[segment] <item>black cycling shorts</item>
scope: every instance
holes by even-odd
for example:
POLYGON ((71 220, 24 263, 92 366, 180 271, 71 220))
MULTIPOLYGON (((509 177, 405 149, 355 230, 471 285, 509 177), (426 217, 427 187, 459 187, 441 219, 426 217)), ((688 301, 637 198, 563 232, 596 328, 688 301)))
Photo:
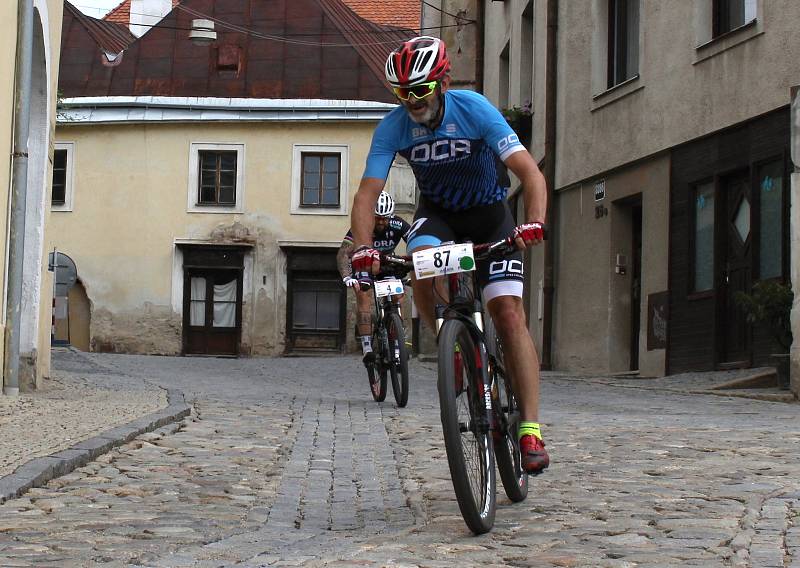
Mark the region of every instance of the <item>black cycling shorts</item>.
MULTIPOLYGON (((407 235, 407 248, 410 253, 422 247, 436 246, 449 241, 459 242, 470 241, 476 244, 498 241, 512 235, 516 226, 506 201, 500 201, 493 204, 480 206, 457 212, 448 211, 422 198, 415 214, 413 223, 407 235)), ((486 302, 497 296, 504 295, 522 296, 522 286, 524 279, 522 255, 521 251, 517 251, 511 255, 501 260, 479 263, 476 269, 479 283, 484 290, 484 298, 486 302)))

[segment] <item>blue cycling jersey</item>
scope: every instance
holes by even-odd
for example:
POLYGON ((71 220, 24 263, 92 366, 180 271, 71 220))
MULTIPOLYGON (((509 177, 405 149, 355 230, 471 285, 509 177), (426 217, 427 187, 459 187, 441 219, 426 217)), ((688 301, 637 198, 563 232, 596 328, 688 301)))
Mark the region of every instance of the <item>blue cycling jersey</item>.
POLYGON ((504 160, 513 153, 525 149, 500 112, 481 94, 465 90, 445 91, 444 99, 445 103, 443 120, 435 131, 413 121, 402 105, 392 111, 380 122, 374 133, 364 175, 385 180, 396 154, 403 156, 409 163, 416 177, 421 194, 427 199, 445 209, 457 211, 480 205, 487 205, 505 199, 507 190, 500 182, 497 159, 504 160))

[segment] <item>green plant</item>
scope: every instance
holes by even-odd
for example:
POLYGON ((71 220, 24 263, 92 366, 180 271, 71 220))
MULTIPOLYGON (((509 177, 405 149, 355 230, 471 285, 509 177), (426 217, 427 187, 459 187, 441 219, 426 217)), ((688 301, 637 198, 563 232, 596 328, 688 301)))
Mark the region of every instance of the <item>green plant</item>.
POLYGON ((532 106, 530 101, 527 101, 524 105, 520 106, 515 105, 508 108, 501 109, 501 113, 509 124, 517 123, 524 119, 529 119, 532 115, 532 106))
POLYGON ((752 293, 737 292, 734 297, 735 302, 743 311, 748 322, 765 324, 767 328, 776 341, 787 351, 791 345, 792 341, 790 314, 793 301, 793 293, 791 287, 787 285, 774 280, 759 281, 752 287, 752 293))

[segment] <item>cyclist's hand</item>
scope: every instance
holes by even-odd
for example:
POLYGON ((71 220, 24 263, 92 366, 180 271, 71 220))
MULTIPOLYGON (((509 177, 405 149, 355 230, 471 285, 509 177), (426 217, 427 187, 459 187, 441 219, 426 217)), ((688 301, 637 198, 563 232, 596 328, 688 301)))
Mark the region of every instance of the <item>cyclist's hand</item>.
POLYGON ((380 271, 380 253, 375 249, 364 246, 362 246, 355 251, 351 259, 351 263, 354 274, 365 272, 369 274, 374 274, 380 271))
POLYGON ((524 249, 530 246, 536 245, 544 240, 545 232, 545 228, 543 224, 538 222, 526 223, 516 227, 513 234, 516 244, 519 249, 524 249))
POLYGON ((358 286, 359 283, 357 279, 350 276, 347 276, 343 278, 343 283, 348 287, 354 287, 358 286))

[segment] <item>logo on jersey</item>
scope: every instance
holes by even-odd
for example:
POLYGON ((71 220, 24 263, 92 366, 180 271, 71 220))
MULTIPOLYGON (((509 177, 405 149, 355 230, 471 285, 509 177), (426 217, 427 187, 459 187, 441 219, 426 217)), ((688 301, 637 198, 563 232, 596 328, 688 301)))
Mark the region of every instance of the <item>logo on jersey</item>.
POLYGON ((450 123, 445 126, 445 131, 449 134, 453 134, 457 131, 457 127, 454 123, 450 123))
POLYGON ((425 137, 428 135, 429 131, 428 129, 419 127, 415 127, 417 128, 412 128, 412 137, 415 138, 420 138, 425 137))
POLYGON ((524 266, 520 260, 512 259, 491 262, 489 268, 489 276, 490 280, 505 277, 523 276, 524 266))
POLYGON ((501 139, 497 144, 498 150, 500 154, 501 154, 511 146, 520 145, 520 142, 517 134, 513 134, 501 139))
POLYGON ((408 161, 418 163, 435 162, 450 159, 458 159, 466 157, 471 154, 471 141, 466 139, 444 139, 431 142, 420 143, 412 148, 408 161))

